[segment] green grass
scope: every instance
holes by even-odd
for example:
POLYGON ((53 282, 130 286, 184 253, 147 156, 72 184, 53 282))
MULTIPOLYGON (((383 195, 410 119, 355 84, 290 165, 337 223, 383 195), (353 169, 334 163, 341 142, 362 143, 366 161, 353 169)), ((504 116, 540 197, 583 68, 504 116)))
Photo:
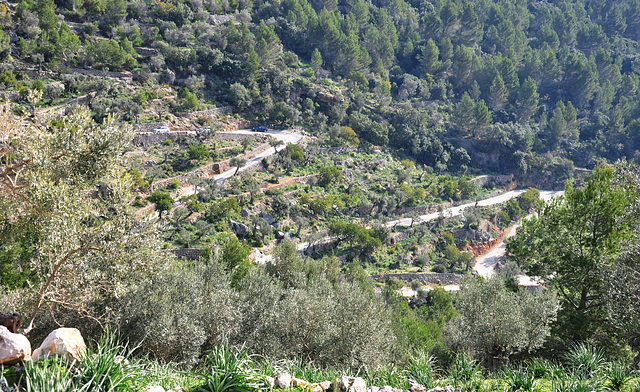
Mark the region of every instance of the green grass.
POLYGON ((196 391, 203 392, 250 392, 258 389, 259 374, 255 371, 254 364, 246 350, 242 349, 238 351, 230 348, 226 344, 215 347, 212 351, 206 358, 203 370, 197 374, 201 377, 201 382, 196 391))
POLYGON ((410 378, 430 389, 436 386, 454 385, 464 391, 489 392, 581 392, 604 391, 640 392, 640 379, 637 373, 629 373, 626 364, 606 362, 598 351, 586 346, 578 346, 571 351, 563 365, 540 359, 533 359, 495 373, 488 373, 468 354, 458 354, 447 369, 439 370, 427 351, 410 357, 403 363, 382 365, 375 368, 348 369, 339 367, 322 367, 309 360, 281 360, 253 357, 244 350, 237 350, 225 345, 216 346, 205 358, 197 371, 180 370, 168 364, 163 364, 132 356, 132 350, 117 341, 114 335, 107 334, 95 347, 90 348, 86 356, 79 362, 71 362, 58 358, 25 363, 23 372, 4 368, 0 374, 0 386, 18 384, 21 392, 98 392, 107 391, 137 392, 150 385, 159 385, 168 390, 181 387, 188 392, 255 392, 268 390, 264 376, 276 376, 284 371, 312 383, 317 383, 325 380, 332 381, 344 375, 363 377, 368 385, 383 386, 406 389, 410 378))

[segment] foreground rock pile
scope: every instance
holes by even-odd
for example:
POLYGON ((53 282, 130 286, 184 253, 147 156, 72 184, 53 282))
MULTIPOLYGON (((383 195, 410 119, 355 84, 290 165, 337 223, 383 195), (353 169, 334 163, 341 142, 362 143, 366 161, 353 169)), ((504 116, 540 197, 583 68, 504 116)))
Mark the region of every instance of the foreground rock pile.
MULTIPOLYGON (((451 386, 442 387, 438 387, 428 390, 422 385, 409 378, 409 383, 410 389, 404 390, 387 386, 380 387, 374 386, 367 387, 365 380, 359 377, 354 377, 344 376, 333 381, 325 381, 318 383, 311 383, 303 379, 297 378, 286 372, 275 377, 265 376, 265 381, 269 390, 296 388, 312 392, 322 392, 326 391, 331 392, 461 392, 460 388, 455 388, 451 386)), ((144 392, 184 392, 183 388, 179 388, 167 391, 163 388, 159 386, 148 386, 141 391, 144 392)))
POLYGON ((360 377, 354 377, 344 376, 333 381, 325 381, 318 383, 311 383, 305 380, 293 377, 288 373, 284 372, 276 377, 266 377, 266 385, 272 389, 277 388, 284 389, 293 387, 300 388, 304 388, 313 392, 323 392, 327 391, 334 392, 460 392, 460 390, 451 386, 441 387, 436 387, 427 391, 426 387, 409 378, 409 385, 410 389, 404 390, 387 386, 378 387, 374 386, 367 387, 365 380, 360 377))

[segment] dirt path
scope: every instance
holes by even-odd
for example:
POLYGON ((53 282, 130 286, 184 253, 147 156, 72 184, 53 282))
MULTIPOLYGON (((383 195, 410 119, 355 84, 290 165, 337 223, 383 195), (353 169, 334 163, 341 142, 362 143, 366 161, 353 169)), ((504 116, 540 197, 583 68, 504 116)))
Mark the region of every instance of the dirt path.
MULTIPOLYGON (((476 258, 476 263, 473 269, 482 277, 489 278, 495 274, 495 268, 499 261, 504 257, 506 249, 506 239, 515 235, 520 224, 513 225, 503 241, 498 244, 494 249, 487 253, 476 258)), ((565 191, 540 191, 540 196, 542 200, 548 201, 552 199, 563 195, 565 191)), ((520 285, 525 286, 537 285, 539 282, 535 279, 524 274, 520 274, 519 279, 520 285)), ((531 218, 533 214, 531 214, 524 218, 525 220, 531 218)))

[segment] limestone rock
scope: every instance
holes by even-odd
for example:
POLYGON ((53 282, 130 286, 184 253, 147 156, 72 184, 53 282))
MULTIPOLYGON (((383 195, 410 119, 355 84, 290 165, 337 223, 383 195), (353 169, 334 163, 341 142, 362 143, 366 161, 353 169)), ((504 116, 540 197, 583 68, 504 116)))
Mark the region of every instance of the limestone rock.
POLYGON ((249 212, 246 208, 242 208, 241 211, 241 216, 243 217, 247 217, 249 216, 249 212))
POLYGON ((370 386, 367 390, 367 392, 379 392, 380 390, 380 388, 376 386, 370 386))
POLYGON ((292 378, 292 386, 297 387, 304 387, 309 385, 311 384, 307 381, 299 378, 293 377, 292 378))
POLYGON ((285 238, 285 233, 281 231, 277 231, 275 237, 276 235, 276 239, 280 240, 285 238))
POLYGON ((321 384, 311 384, 311 392, 322 392, 324 391, 320 385, 321 384))
POLYGON ((349 392, 366 392, 367 386, 366 388, 366 383, 364 379, 360 377, 356 377, 353 381, 350 387, 349 392))
POLYGON ((426 392, 426 387, 420 384, 416 381, 412 379, 408 379, 408 381, 409 387, 411 392, 426 392))
POLYGON ((168 392, 186 392, 186 390, 185 389, 181 387, 176 387, 178 388, 175 388, 171 390, 167 391, 168 392))
POLYGON ((355 378, 353 377, 344 376, 334 381, 333 387, 339 391, 344 392, 367 392, 366 384, 365 380, 360 377, 355 378))
POLYGON ((276 381, 276 385, 281 388, 288 388, 291 386, 291 382, 292 378, 290 374, 288 372, 284 372, 277 376, 276 381))
POLYGON ((247 235, 250 231, 248 226, 239 222, 229 219, 228 222, 231 229, 236 235, 241 236, 243 237, 247 235))
POLYGON ((269 376, 265 376, 265 384, 266 384, 268 388, 272 389, 275 385, 276 379, 273 377, 269 376))
POLYGON ((6 326, 0 326, 0 364, 5 365, 10 365, 22 362, 27 361, 31 358, 31 345, 28 339, 23 335, 10 332, 6 326))
POLYGON ((435 387, 429 390, 428 392, 460 392, 461 390, 460 388, 456 388, 452 386, 446 386, 444 387, 435 387))
POLYGON ((261 212, 259 216, 267 221, 269 225, 273 224, 275 221, 274 217, 271 215, 264 212, 261 212))
POLYGON ((40 347, 33 352, 33 360, 37 361, 41 359, 45 359, 53 355, 64 356, 70 359, 80 360, 80 357, 86 353, 86 345, 82 336, 79 330, 75 328, 60 328, 51 332, 43 342, 40 347))
POLYGON ((319 383, 319 385, 322 389, 324 391, 329 390, 331 388, 332 384, 330 381, 323 381, 319 383))
POLYGON ((143 387, 142 392, 165 392, 165 390, 163 387, 159 386, 148 386, 144 388, 143 387))

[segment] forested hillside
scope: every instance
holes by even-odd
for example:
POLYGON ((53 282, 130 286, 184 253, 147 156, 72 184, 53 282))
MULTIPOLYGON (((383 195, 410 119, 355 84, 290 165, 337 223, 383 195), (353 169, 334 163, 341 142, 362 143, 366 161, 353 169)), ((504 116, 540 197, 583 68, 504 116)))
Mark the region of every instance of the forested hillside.
POLYGON ((126 120, 133 121, 140 115, 146 101, 156 97, 149 90, 133 94, 76 80, 66 67, 132 72, 143 87, 152 79, 178 87, 180 98, 165 111, 189 111, 199 107, 233 104, 238 111, 277 124, 307 124, 318 132, 327 127, 344 124, 354 129, 362 142, 399 147, 419 161, 441 170, 465 168, 471 161, 497 170, 521 173, 547 166, 562 174, 571 160, 577 167, 591 167, 598 158, 634 157, 638 144, 638 83, 637 41, 640 33, 640 2, 630 1, 585 2, 491 1, 324 1, 288 0, 280 2, 255 1, 64 1, 26 0, 19 3, 4 3, 2 13, 2 83, 6 89, 23 90, 36 81, 25 77, 23 66, 59 71, 65 87, 48 87, 44 98, 55 99, 89 91, 100 91, 105 95, 91 104, 98 119, 108 112, 120 112, 126 120))

